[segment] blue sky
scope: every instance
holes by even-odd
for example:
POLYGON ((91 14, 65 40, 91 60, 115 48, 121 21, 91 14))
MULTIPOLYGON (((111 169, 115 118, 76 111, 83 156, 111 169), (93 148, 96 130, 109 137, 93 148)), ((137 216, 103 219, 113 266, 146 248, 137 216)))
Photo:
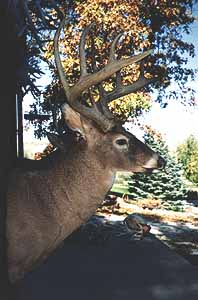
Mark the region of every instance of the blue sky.
MULTIPOLYGON (((178 144, 182 143, 190 134, 195 135, 198 139, 198 77, 195 82, 189 82, 189 85, 193 87, 196 91, 196 95, 197 103, 196 107, 186 107, 182 105, 175 101, 170 102, 166 108, 162 109, 159 104, 154 102, 152 109, 142 119, 143 123, 150 125, 155 129, 163 134, 170 148, 174 150, 178 144)), ((185 40, 194 44, 196 53, 195 57, 189 59, 188 66, 194 68, 198 68, 198 40, 197 36, 198 28, 198 21, 195 21, 191 26, 191 34, 185 36, 185 40)), ((24 100, 24 112, 27 112, 29 109, 29 105, 32 101, 32 97, 29 95, 27 95, 24 100)), ((24 133, 24 142, 26 143, 33 139, 33 129, 28 130, 30 131, 24 133)), ((44 86, 50 82, 50 78, 48 76, 44 76, 37 81, 40 86, 44 86)), ((198 3, 194 10, 194 15, 198 15, 198 3)), ((135 129, 133 131, 134 134, 139 135, 139 131, 135 129)), ((174 82, 171 86, 176 89, 174 82)), ((44 138, 43 142, 45 143, 48 141, 44 138)), ((156 95, 154 94, 152 96, 155 100, 156 95)), ((44 72, 49 73, 44 68, 44 72)))
MULTIPOLYGON (((177 145, 185 139, 191 134, 195 135, 198 139, 198 78, 193 82, 189 82, 189 86, 193 87, 196 92, 196 107, 191 107, 182 105, 175 101, 170 101, 166 109, 161 109, 158 103, 154 103, 154 104, 151 110, 145 117, 145 122, 163 134, 170 148, 175 149, 177 145)), ((198 20, 191 25, 191 34, 185 36, 185 41, 195 44, 195 58, 189 58, 187 66, 194 68, 198 68, 198 20)), ((193 10, 194 16, 198 16, 198 3, 193 10)), ((173 82, 171 89, 172 88, 177 88, 173 82)), ((155 98, 155 95, 152 96, 155 98)))

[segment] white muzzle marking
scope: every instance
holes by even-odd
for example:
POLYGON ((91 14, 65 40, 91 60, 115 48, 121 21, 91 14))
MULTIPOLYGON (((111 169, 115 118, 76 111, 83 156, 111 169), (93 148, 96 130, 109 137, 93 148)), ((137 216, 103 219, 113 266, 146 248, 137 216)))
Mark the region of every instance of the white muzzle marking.
POLYGON ((142 166, 145 168, 150 169, 155 168, 157 167, 157 163, 159 158, 158 154, 153 154, 151 158, 146 162, 147 163, 142 166))

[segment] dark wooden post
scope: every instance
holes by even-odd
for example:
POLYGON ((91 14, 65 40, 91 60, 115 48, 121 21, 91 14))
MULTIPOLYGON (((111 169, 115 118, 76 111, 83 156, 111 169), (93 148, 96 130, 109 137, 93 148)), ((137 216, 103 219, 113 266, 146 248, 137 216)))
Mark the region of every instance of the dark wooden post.
POLYGON ((0 298, 5 299, 13 299, 12 290, 8 280, 7 265, 7 257, 6 253, 7 248, 6 233, 6 197, 7 187, 8 173, 14 163, 17 154, 16 139, 16 86, 17 80, 16 75, 17 63, 17 59, 16 55, 18 46, 15 31, 15 26, 13 18, 8 12, 7 8, 8 4, 8 1, 0 1, 0 35, 1 39, 0 54, 0 82, 1 86, 0 91, 0 139, 1 143, 0 150, 0 203, 0 298))
POLYGON ((23 135, 23 108, 22 104, 23 102, 23 97, 22 95, 18 93, 17 98, 17 150, 19 159, 24 157, 24 152, 23 135))

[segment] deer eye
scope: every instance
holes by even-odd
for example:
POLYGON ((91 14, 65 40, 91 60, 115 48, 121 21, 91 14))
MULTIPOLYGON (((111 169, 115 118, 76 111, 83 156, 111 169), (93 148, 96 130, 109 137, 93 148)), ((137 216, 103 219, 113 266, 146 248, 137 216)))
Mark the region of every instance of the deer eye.
POLYGON ((116 139, 116 144, 120 145, 118 146, 123 146, 128 144, 126 139, 118 139, 117 141, 116 139))

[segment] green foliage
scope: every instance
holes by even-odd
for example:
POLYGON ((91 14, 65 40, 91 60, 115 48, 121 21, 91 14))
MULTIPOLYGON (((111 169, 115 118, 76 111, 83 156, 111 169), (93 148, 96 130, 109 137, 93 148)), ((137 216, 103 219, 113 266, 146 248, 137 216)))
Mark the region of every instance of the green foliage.
POLYGON ((182 212, 184 211, 183 206, 183 205, 182 201, 178 200, 173 201, 165 200, 167 201, 163 203, 163 208, 166 208, 164 209, 169 210, 177 212, 182 212))
POLYGON ((117 172, 116 177, 115 183, 114 184, 111 190, 113 192, 115 192, 122 195, 127 194, 127 195, 131 194, 129 192, 128 181, 129 177, 129 173, 127 172, 117 172))
POLYGON ((178 146, 177 151, 177 156, 178 160, 182 165, 184 170, 184 174, 186 177, 186 178, 195 183, 198 184, 198 140, 192 135, 191 135, 180 145, 178 146))

